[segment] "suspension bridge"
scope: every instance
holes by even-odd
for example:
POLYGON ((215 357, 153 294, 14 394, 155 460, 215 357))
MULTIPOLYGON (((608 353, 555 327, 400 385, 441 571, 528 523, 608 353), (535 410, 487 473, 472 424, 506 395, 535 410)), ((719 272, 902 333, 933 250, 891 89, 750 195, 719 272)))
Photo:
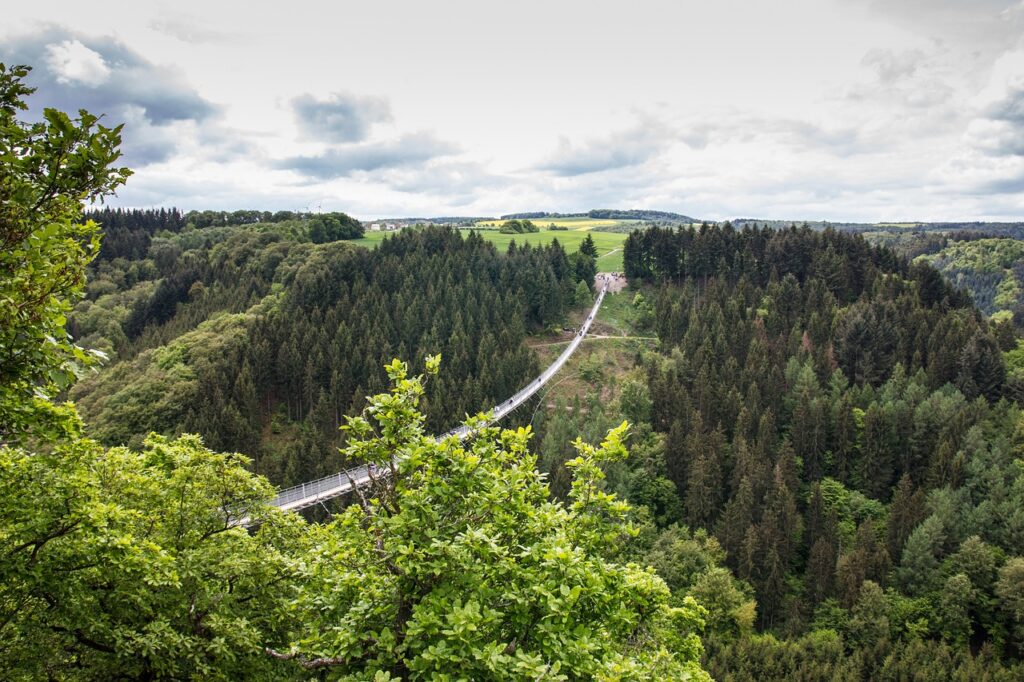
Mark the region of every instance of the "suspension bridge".
MULTIPOLYGON (((280 490, 271 504, 283 510, 297 511, 346 494, 356 488, 368 484, 371 480, 371 472, 367 465, 361 465, 335 474, 280 490)), ((545 385, 564 365, 586 336, 609 288, 606 283, 600 291, 591 310, 573 339, 557 359, 529 384, 505 401, 493 407, 489 413, 488 425, 499 421, 519 407, 545 385)), ((462 440, 471 434, 470 428, 463 425, 437 437, 438 441, 452 436, 462 440)))

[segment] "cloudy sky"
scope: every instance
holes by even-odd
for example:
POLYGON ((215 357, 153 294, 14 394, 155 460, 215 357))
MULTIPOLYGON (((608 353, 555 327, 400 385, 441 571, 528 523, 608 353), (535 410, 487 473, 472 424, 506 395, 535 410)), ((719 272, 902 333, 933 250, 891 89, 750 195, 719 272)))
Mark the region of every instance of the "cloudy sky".
POLYGON ((0 33, 0 62, 32 64, 33 105, 104 113, 110 123, 124 122, 125 162, 137 171, 113 203, 138 207, 306 209, 343 210, 362 218, 385 216, 491 215, 524 210, 574 211, 601 207, 670 209, 702 218, 746 217, 847 220, 1024 220, 1024 0, 814 0, 734 1, 472 0, 256 3, 221 0, 158 2, 31 2, 6 5, 0 33))

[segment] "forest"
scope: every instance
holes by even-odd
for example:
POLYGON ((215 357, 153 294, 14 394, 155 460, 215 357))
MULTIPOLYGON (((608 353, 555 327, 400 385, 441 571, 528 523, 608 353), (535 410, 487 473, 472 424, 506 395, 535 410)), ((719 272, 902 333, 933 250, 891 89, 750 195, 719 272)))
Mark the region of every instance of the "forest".
POLYGON ((1024 275, 1024 242, 1004 237, 993 237, 983 234, 979 235, 970 234, 945 240, 941 248, 933 253, 924 253, 917 257, 939 269, 956 286, 970 292, 975 305, 984 313, 999 319, 1013 319, 1018 328, 1024 325, 1024 303, 1021 299, 1020 283, 1024 275))
POLYGON ((499 231, 504 234, 522 234, 539 232, 539 228, 531 221, 527 219, 521 220, 512 219, 504 221, 500 227, 499 231))
POLYGON ((656 530, 646 556, 673 588, 695 596, 710 609, 705 665, 716 679, 1016 679, 1022 674, 1024 569, 1024 471, 1021 464, 1024 431, 1019 388, 1007 375, 1007 359, 1018 345, 1011 321, 990 322, 929 264, 908 261, 857 236, 830 230, 733 228, 728 226, 635 231, 626 242, 624 260, 631 284, 643 282, 660 348, 636 358, 647 378, 622 405, 638 424, 635 435, 648 475, 620 474, 617 485, 634 502, 647 501, 656 530), (702 566, 702 572, 687 574, 683 566, 702 566))
MULTIPOLYGON (((570 500, 572 441, 579 432, 597 440, 623 416, 631 422, 629 461, 604 466, 608 488, 634 504, 639 536, 625 549, 631 559, 656 568, 681 607, 688 596, 707 608, 704 665, 718 679, 900 679, 913 670, 930 680, 950 670, 958 679, 1013 679, 1024 639, 1019 611, 1024 573, 1024 480, 1019 465, 1024 425, 1017 405, 1024 376, 1013 372, 1017 334, 1010 319, 988 320, 934 268, 851 234, 794 227, 784 230, 706 226, 694 229, 644 229, 629 235, 623 260, 633 288, 646 294, 647 323, 660 339, 660 351, 640 354, 635 361, 646 380, 630 386, 617 410, 592 402, 587 420, 556 411, 538 424, 538 467, 549 474, 554 498, 570 500)), ((329 473, 349 461, 338 425, 361 410, 362 397, 388 388, 382 368, 390 357, 423 358, 440 349, 447 371, 428 383, 420 408, 435 433, 506 394, 537 372, 537 362, 522 344, 527 335, 553 326, 591 296, 592 249, 568 255, 559 247, 515 247, 503 254, 471 232, 465 239, 448 227, 402 231, 372 252, 340 241, 317 245, 291 222, 165 229, 147 227, 175 222, 174 212, 137 213, 136 231, 151 235, 143 258, 98 258, 91 267, 87 295, 68 317, 68 326, 85 345, 105 348, 117 362, 78 383, 70 393, 99 441, 145 448, 144 433, 201 433, 207 446, 248 453, 256 471, 283 485, 329 473), (445 311, 427 319, 420 309, 445 311)))
MULTIPOLYGON (((81 344, 105 351, 112 361, 99 373, 78 383, 70 393, 97 439, 106 444, 138 444, 149 431, 165 434, 199 433, 212 448, 237 450, 254 458, 256 470, 278 485, 290 485, 339 470, 339 427, 345 415, 360 411, 364 397, 388 387, 384 366, 394 357, 420 361, 428 354, 442 353, 447 371, 430 385, 423 406, 429 428, 439 433, 513 393, 539 371, 523 342, 525 334, 561 323, 569 307, 590 298, 595 261, 592 252, 567 254, 557 242, 542 247, 514 246, 502 254, 472 231, 464 239, 455 229, 438 227, 401 231, 372 251, 336 240, 317 245, 314 230, 296 231, 294 221, 148 232, 165 221, 163 212, 115 213, 123 244, 136 232, 148 236, 150 246, 139 258, 100 256, 91 267, 87 296, 69 316, 69 328, 81 344)), ((316 225, 321 215, 304 221, 316 225)))
POLYGON ((690 224, 697 221, 693 218, 677 213, 653 210, 633 209, 626 210, 618 209, 593 209, 587 212, 577 213, 537 212, 529 212, 501 215, 501 220, 518 219, 535 219, 533 220, 581 217, 586 217, 600 219, 608 219, 657 222, 690 224))

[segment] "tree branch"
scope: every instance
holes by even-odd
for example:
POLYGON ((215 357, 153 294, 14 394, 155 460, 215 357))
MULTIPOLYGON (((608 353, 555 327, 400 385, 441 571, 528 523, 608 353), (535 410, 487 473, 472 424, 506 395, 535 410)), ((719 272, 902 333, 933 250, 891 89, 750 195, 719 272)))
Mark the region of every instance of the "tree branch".
POLYGON ((85 634, 82 630, 77 628, 72 630, 59 626, 51 626, 51 630, 68 634, 72 636, 77 642, 95 650, 111 654, 117 653, 116 649, 106 644, 96 641, 85 634))

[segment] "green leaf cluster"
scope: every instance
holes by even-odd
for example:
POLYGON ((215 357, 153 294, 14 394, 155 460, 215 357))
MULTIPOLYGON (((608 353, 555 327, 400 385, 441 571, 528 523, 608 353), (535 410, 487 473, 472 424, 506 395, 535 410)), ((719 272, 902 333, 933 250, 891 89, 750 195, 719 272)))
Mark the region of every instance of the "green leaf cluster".
POLYGON ((138 453, 124 448, 103 449, 89 439, 58 440, 49 453, 0 448, 0 675, 5 679, 278 679, 273 670, 288 667, 264 655, 264 646, 284 640, 290 583, 299 573, 304 522, 267 506, 274 489, 247 471, 244 456, 211 453, 193 435, 173 441, 153 436, 138 453), (242 517, 260 525, 255 534, 238 525, 242 517))
POLYGON ((120 126, 109 128, 83 109, 76 119, 54 109, 45 108, 41 122, 25 123, 17 116, 27 108, 25 100, 34 90, 24 84, 29 68, 0 64, 0 443, 10 443, 38 429, 51 429, 63 419, 45 400, 69 385, 82 369, 95 362, 95 356, 72 343, 65 329, 66 316, 84 284, 85 267, 99 250, 99 235, 95 222, 78 222, 82 203, 97 200, 123 183, 130 173, 127 169, 112 167, 119 157, 120 126))
POLYGON ((287 653, 308 668, 328 668, 343 679, 363 679, 376 668, 406 679, 704 679, 698 664, 704 610, 690 598, 673 607, 667 585, 651 571, 613 558, 631 531, 625 503, 602 489, 601 463, 623 458, 625 425, 611 431, 600 447, 577 442, 579 456, 570 463, 576 474, 567 506, 552 500, 526 444, 531 431, 481 428, 465 445, 453 437, 437 442, 423 435, 415 404, 423 390, 419 379, 408 379, 401 363, 387 368, 395 384, 390 395, 372 397, 365 417, 351 418, 347 428, 360 438, 348 446, 348 456, 373 461, 382 474, 373 487, 332 523, 311 529, 309 572, 299 588, 300 634, 287 653))

